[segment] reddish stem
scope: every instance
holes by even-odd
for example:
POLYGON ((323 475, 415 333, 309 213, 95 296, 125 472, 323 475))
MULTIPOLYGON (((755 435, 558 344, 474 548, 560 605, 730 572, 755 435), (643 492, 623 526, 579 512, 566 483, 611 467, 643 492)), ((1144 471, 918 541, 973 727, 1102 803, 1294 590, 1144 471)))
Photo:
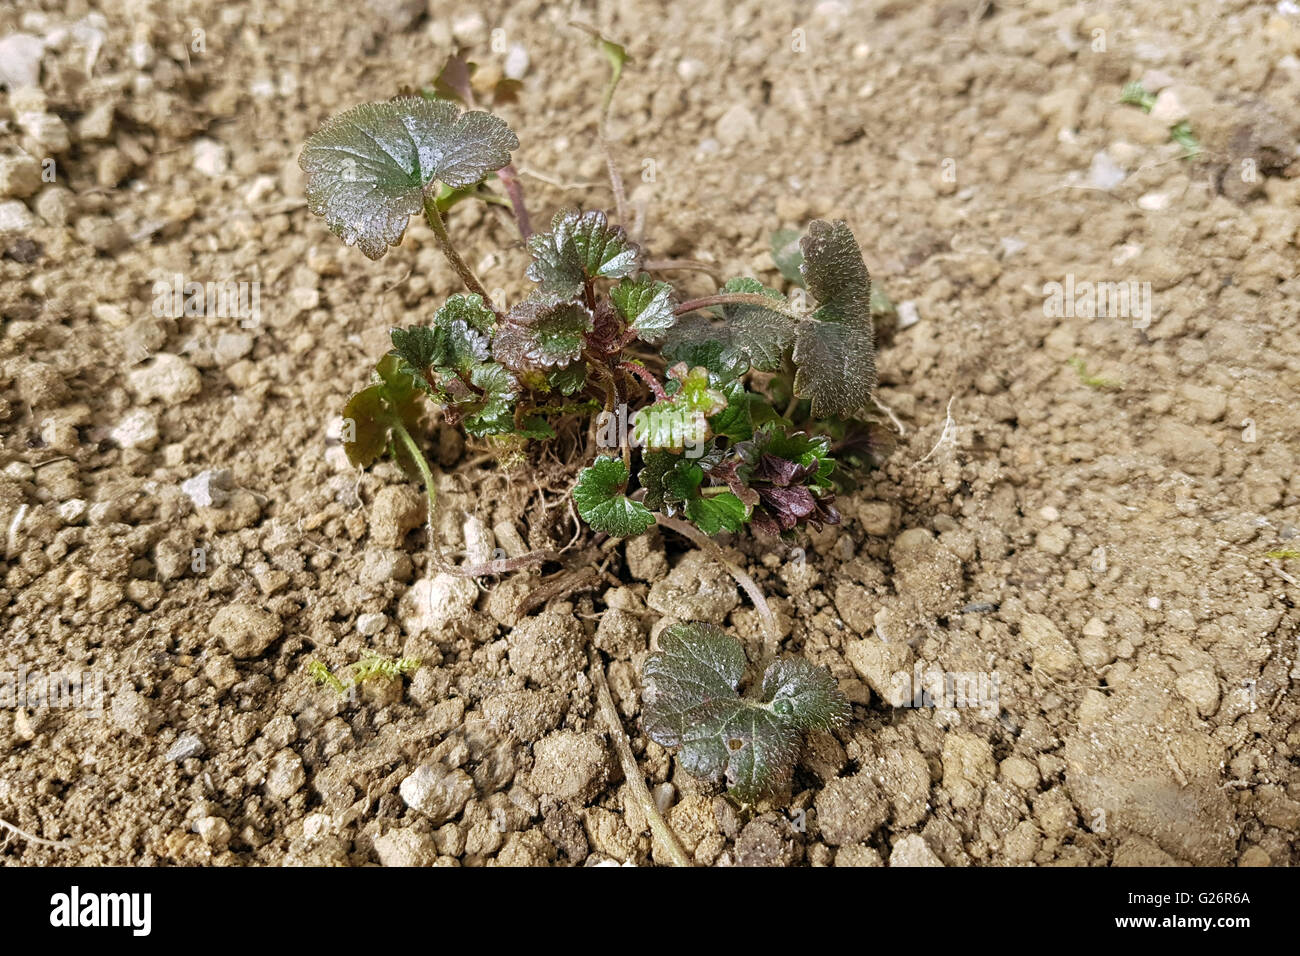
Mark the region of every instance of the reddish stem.
POLYGON ((649 370, 634 362, 622 361, 617 366, 622 370, 628 372, 642 381, 652 392, 655 396, 657 401, 666 401, 668 397, 662 386, 657 379, 649 370))

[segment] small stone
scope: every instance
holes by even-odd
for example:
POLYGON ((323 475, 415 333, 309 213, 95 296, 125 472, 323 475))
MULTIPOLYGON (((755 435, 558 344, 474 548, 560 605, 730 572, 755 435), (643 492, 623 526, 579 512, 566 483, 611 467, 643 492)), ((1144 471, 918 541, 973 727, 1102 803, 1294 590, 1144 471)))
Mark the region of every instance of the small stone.
POLYGON ((425 500, 414 488, 407 485, 387 485, 378 492, 371 508, 369 527, 371 540, 375 545, 385 548, 395 548, 400 546, 407 532, 425 523, 427 504, 425 500))
POLYGON ((206 138, 198 138, 193 143, 193 163, 195 170, 209 177, 221 176, 227 172, 229 165, 229 152, 224 145, 214 140, 206 138))
POLYGON ((1204 718, 1212 716, 1218 709, 1220 701, 1220 691, 1219 682, 1213 670, 1207 668, 1190 671, 1178 677, 1175 683, 1175 688, 1181 696, 1195 707, 1199 715, 1204 718))
POLYGON ((114 694, 110 709, 110 715, 114 725, 135 737, 146 737, 153 729, 154 721, 149 701, 133 689, 127 688, 114 694))
POLYGON ((432 834, 405 828, 391 830, 374 839, 373 844, 381 865, 388 867, 418 867, 431 866, 438 857, 438 852, 432 834))
POLYGON ((136 408, 129 412, 110 433, 110 438, 122 448, 131 449, 150 450, 157 444, 159 437, 159 430, 157 418, 154 414, 143 408, 136 408))
POLYGON ((87 215, 79 218, 75 225, 75 233, 78 240, 99 252, 110 256, 115 255, 125 249, 130 242, 122 226, 109 216, 97 215, 87 215))
POLYGON ((905 300, 897 304, 897 323, 900 330, 908 328, 917 324, 921 319, 918 307, 915 301, 911 300, 905 300))
POLYGON ((391 581, 403 583, 410 580, 413 570, 413 566, 409 556, 403 551, 392 549, 368 549, 365 553, 360 578, 362 585, 369 588, 378 588, 391 581))
POLYGON ((0 40, 0 84, 13 91, 29 87, 37 87, 40 81, 41 63, 45 46, 44 41, 39 37, 22 33, 13 33, 0 40))
POLYGON ((717 122, 715 128, 715 135, 718 141, 725 146, 736 146, 756 136, 758 132, 757 122, 749 109, 743 104, 737 103, 724 112, 717 122))
POLYGON ((1057 556, 1064 555, 1072 540, 1073 535, 1070 529, 1061 524, 1052 524, 1038 533, 1035 544, 1038 549, 1057 556))
POLYGON ((196 821, 193 828, 205 844, 215 849, 221 849, 228 845, 232 835, 231 829, 227 821, 222 818, 214 816, 207 816, 196 821))
POLYGON ((1040 614, 1026 614, 1020 622, 1020 636, 1032 652, 1034 666, 1041 669, 1050 677, 1064 679, 1074 674, 1080 663, 1077 651, 1056 625, 1048 618, 1040 614))
POLYGON ((1176 125, 1188 119, 1190 114, 1180 95, 1177 87, 1172 86, 1161 90, 1158 94, 1149 113, 1150 118, 1168 127, 1176 125))
POLYGON ((156 400, 169 407, 180 404, 197 395, 202 389, 202 378, 197 369, 178 355, 158 352, 147 366, 133 370, 128 374, 128 384, 143 403, 156 400))
POLYGON ((516 674, 542 687, 570 688, 574 684, 578 673, 585 668, 586 658, 584 651, 586 633, 573 615, 554 610, 549 610, 535 617, 525 620, 511 630, 507 638, 509 668, 516 674))
POLYGON ((435 827, 458 815, 475 791, 473 779, 461 769, 449 770, 440 763, 425 763, 416 768, 399 786, 399 792, 406 805, 428 817, 435 827))
POLYGON ((59 518, 67 525, 76 525, 86 518, 88 510, 88 503, 82 498, 73 498, 61 503, 58 509, 59 518))
POLYGON ((890 802, 868 771, 860 771, 854 776, 834 779, 816 796, 815 803, 818 823, 823 841, 832 846, 867 842, 889 817, 890 802))
POLYGON ((432 579, 425 578, 416 582, 399 602, 398 616, 403 632, 414 637, 429 635, 436 637, 459 620, 471 615, 478 596, 477 586, 471 579, 440 572, 432 579))
POLYGON ((278 617, 264 610, 245 604, 232 604, 221 608, 211 620, 208 630, 211 635, 220 639, 235 658, 248 659, 259 657, 281 636, 282 624, 278 617))
POLYGON ((222 333, 218 337, 213 350, 213 357, 218 366, 225 367, 231 365, 247 356, 252 352, 254 345, 254 339, 252 335, 245 333, 222 333))
POLYGON ((181 490, 197 508, 221 507, 228 498, 232 483, 230 471, 225 469, 208 469, 181 483, 181 490))
POLYGON ((1020 756, 1012 755, 1003 760, 999 768, 1002 779, 1014 786, 1025 791, 1032 791, 1036 789, 1039 783, 1040 777, 1038 769, 1032 761, 1020 756))
POLYGON ((292 749, 286 748, 276 753, 270 760, 266 778, 263 784, 263 792, 273 800, 287 800, 296 794, 306 781, 306 775, 301 758, 292 749))
POLYGON ((1088 173, 1088 184, 1096 188, 1108 191, 1114 189, 1122 183, 1127 175, 1126 171, 1121 167, 1104 151, 1099 151, 1093 156, 1088 173))
POLYGON ((574 800, 584 805, 594 799, 606 788, 613 774, 613 761, 603 737, 594 733, 580 733, 561 729, 534 744, 534 767, 529 779, 529 788, 536 793, 551 796, 560 800, 574 800))
POLYGON ((894 846, 890 856, 889 867, 943 867, 943 863, 935 853, 931 850, 922 837, 916 834, 908 834, 900 839, 894 846))
POLYGON ((169 762, 177 762, 201 755, 204 751, 205 747, 202 741, 196 734, 187 731, 181 734, 166 752, 164 759, 169 762))
POLYGON ((38 162, 23 150, 0 155, 0 198, 14 198, 21 199, 29 197, 41 188, 41 170, 38 162))
POLYGON ((530 63, 529 54, 524 46, 517 44, 511 46, 507 53, 503 66, 504 75, 509 79, 522 80, 528 71, 530 63))
POLYGON ((729 613, 737 607, 739 599, 735 582, 724 568, 700 551, 692 551, 684 556, 666 578, 653 584, 646 600, 648 606, 661 614, 683 621, 699 621, 721 625, 729 613))
POLYGON ((42 190, 37 196, 34 207, 37 214, 48 225, 62 226, 71 220, 74 207, 74 194, 69 190, 61 186, 51 185, 42 190))
POLYGON ((24 233, 36 227, 39 223, 37 219, 22 201, 16 200, 0 201, 0 234, 19 233, 24 233))
POLYGON ((59 116, 43 111, 16 112, 17 125, 31 139, 42 155, 55 155, 65 153, 71 146, 70 134, 65 123, 59 116))
POLYGON ((356 623, 357 630, 364 636, 374 636, 383 631, 388 622, 387 616, 380 613, 365 613, 358 616, 356 623))
POLYGON ((905 643, 888 643, 875 637, 869 637, 847 644, 846 655, 849 663, 863 680, 887 703, 895 707, 904 706, 914 695, 911 687, 912 649, 905 643))

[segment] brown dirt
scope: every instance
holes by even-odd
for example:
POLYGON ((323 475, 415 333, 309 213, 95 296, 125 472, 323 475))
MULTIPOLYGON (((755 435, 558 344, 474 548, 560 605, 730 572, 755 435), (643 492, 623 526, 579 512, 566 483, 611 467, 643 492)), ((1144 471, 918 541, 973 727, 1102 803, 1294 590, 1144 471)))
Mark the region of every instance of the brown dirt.
MULTIPOLYGON (((0 37, 19 31, 47 40, 38 91, 0 93, 0 253, 0 526, 3 530, 3 670, 102 675, 108 695, 102 714, 68 708, 0 709, 0 817, 65 849, 9 838, 0 853, 6 864, 646 863, 651 843, 606 739, 584 667, 590 640, 610 657, 610 682, 650 785, 695 859, 707 864, 1296 864, 1300 809, 1296 562, 1266 556, 1297 545, 1298 329, 1300 18, 1265 4, 1118 5, 697 2, 662 11, 628 0, 575 11, 628 43, 634 57, 610 129, 654 254, 693 256, 776 283, 767 235, 816 217, 847 219, 904 320, 884 336, 881 396, 908 428, 895 457, 844 505, 845 524, 786 548, 732 543, 782 613, 784 640, 765 650, 756 616, 732 585, 674 542, 644 541, 601 552, 599 584, 518 622, 512 609, 534 580, 528 572, 484 590, 462 582, 424 582, 420 497, 394 466, 351 471, 337 442, 337 413, 398 324, 421 322, 456 283, 422 224, 377 265, 341 245, 305 210, 296 158, 304 138, 331 112, 427 81, 458 38, 491 70, 505 62, 489 31, 530 57, 521 103, 506 108, 534 215, 610 202, 593 130, 604 66, 551 3, 477 4, 482 16, 397 0, 307 3, 41 3, 48 12, 0 10, 0 37), (751 652, 800 653, 831 669, 856 705, 849 729, 812 740, 788 793, 744 815, 676 770, 671 756, 636 733, 639 670, 656 623, 682 604, 741 633, 751 652), (253 329, 212 315, 155 318, 153 284, 178 274, 197 282, 260 281, 262 319, 253 329), (1044 283, 1149 281, 1152 322, 1047 314, 1044 283), (916 667, 999 680, 995 707, 909 707, 892 675, 916 667), (370 652, 422 658, 415 675, 344 700, 306 674, 312 658, 340 669, 370 652), (1123 82, 1171 83, 1204 152, 1186 161, 1162 120, 1117 103, 1123 82), (180 486, 207 469, 230 472, 214 506, 198 508, 180 486), (30 180, 41 159, 55 160, 55 184, 30 180), (1070 359, 1121 387, 1088 386, 1070 359)), ((447 430, 436 436, 447 548, 511 547, 506 521, 528 547, 564 547, 575 529, 558 487, 528 515, 511 506, 533 478, 454 464, 473 455, 447 430)), ((489 286, 520 293, 526 257, 503 221, 461 206, 450 223, 489 286)))

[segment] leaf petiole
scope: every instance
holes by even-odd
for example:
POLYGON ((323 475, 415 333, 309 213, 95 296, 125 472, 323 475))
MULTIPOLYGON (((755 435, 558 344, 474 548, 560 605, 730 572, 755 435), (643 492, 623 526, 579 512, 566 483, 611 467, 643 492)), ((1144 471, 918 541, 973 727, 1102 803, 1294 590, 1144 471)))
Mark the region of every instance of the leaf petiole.
POLYGON ((423 205, 426 220, 433 231, 443 253, 460 277, 467 288, 481 297, 486 307, 491 310, 499 321, 504 318, 481 283, 453 246, 438 207, 436 198, 426 192, 423 205))

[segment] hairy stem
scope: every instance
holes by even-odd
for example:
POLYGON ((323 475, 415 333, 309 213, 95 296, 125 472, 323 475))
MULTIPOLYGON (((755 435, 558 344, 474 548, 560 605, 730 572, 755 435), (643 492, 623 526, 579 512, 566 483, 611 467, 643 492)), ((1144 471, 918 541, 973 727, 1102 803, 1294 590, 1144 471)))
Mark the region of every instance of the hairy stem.
POLYGON ((780 639, 774 616, 761 590, 753 579, 744 571, 728 559, 718 544, 691 525, 683 521, 660 514, 655 514, 656 523, 686 537, 724 566, 749 597, 762 618, 769 633, 774 639, 780 639))
POLYGON ((674 315, 678 316, 701 309, 717 305, 753 305, 797 319, 799 316, 790 311, 783 300, 756 293, 719 293, 683 302, 674 308, 674 315))
POLYGON ((502 317, 486 290, 465 261, 461 257, 452 244, 435 199, 426 193, 424 204, 425 217, 436 237, 442 252, 456 271, 467 288, 481 297, 486 307, 492 311, 499 321, 502 317))
POLYGON ((658 379, 647 369, 638 363, 627 361, 621 361, 617 367, 633 375, 645 384, 655 396, 657 401, 666 401, 668 397, 658 379))
POLYGON ((594 649, 591 653, 591 678, 597 693, 598 705, 620 759, 626 781, 652 832, 669 856, 674 866, 693 867, 694 863, 660 813, 658 807, 649 791, 631 748, 627 735, 613 701, 598 653, 594 649))
POLYGON ((521 184, 519 180, 518 173, 512 163, 498 170, 497 174, 505 189, 522 239, 526 242, 533 234, 521 184))

